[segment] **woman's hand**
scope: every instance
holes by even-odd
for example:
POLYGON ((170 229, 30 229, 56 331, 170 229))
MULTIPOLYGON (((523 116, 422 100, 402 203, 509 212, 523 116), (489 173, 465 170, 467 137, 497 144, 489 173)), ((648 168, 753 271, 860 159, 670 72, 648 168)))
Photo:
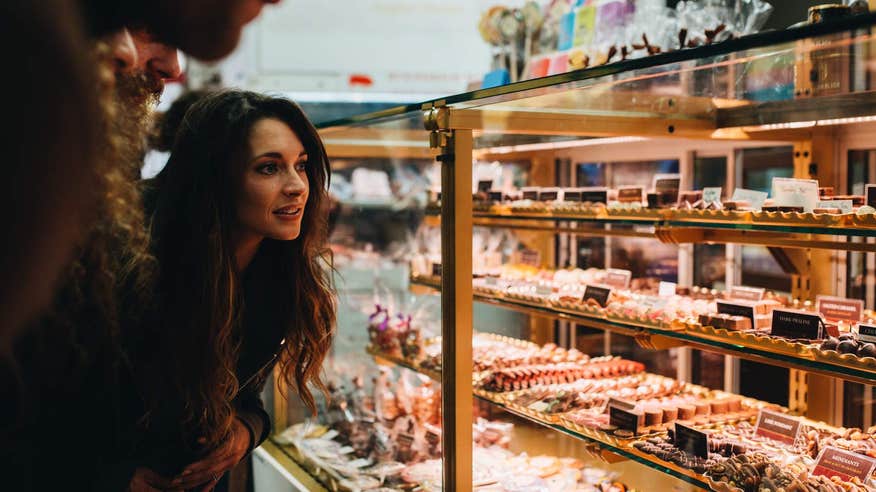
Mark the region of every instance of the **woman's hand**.
POLYGON ((137 468, 135 471, 128 488, 128 492, 159 492, 178 489, 171 485, 172 480, 164 477, 147 468, 137 468))
POLYGON ((203 491, 208 491, 213 489, 220 478, 228 471, 240 462, 247 453, 251 439, 250 431, 239 419, 235 418, 232 424, 231 432, 228 438, 202 459, 187 466, 180 475, 170 483, 172 489, 188 489, 199 487, 203 491))

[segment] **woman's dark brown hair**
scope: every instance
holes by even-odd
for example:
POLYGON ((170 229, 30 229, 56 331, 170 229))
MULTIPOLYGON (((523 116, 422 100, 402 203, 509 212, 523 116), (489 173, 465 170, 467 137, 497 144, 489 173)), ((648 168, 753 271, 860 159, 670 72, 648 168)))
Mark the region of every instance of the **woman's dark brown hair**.
POLYGON ((250 131, 256 122, 270 117, 286 123, 301 140, 309 157, 306 169, 310 190, 298 239, 290 241, 264 240, 253 262, 268 260, 270 273, 254 281, 274 292, 288 293, 276 308, 286 336, 279 362, 284 379, 313 411, 316 405, 307 384, 312 383, 324 391, 319 375, 323 359, 330 346, 335 319, 335 302, 328 271, 326 241, 326 207, 330 166, 321 139, 299 106, 288 100, 240 91, 226 91, 205 96, 188 111, 180 126, 169 162, 155 180, 153 223, 154 252, 159 264, 159 332, 155 341, 165 357, 156 364, 157 371, 148 373, 147 398, 160 406, 168 385, 184 405, 183 430, 189 444, 203 435, 209 448, 227 435, 233 416, 232 401, 240 385, 235 376, 241 312, 245 309, 241 275, 237 272, 231 237, 236 222, 234 192, 248 154, 250 131))

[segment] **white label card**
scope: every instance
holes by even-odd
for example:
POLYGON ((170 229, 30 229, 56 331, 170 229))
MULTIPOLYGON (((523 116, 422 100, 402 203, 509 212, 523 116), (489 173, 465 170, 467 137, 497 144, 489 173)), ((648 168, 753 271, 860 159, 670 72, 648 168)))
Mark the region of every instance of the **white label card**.
POLYGON ((817 204, 819 197, 817 180, 811 180, 774 177, 772 183, 772 192, 774 201, 776 206, 783 206, 802 207, 805 212, 812 212, 817 204))
POLYGON ((704 187, 703 190, 703 202, 707 205, 713 203, 717 203, 721 201, 722 195, 722 187, 704 187))
POLYGON ((852 213, 853 204, 852 200, 829 200, 825 201, 817 201, 817 208, 839 208, 842 214, 848 214, 852 213))
POLYGON ((659 285, 658 295, 662 297, 666 297, 675 295, 676 291, 677 283, 661 281, 659 285))
POLYGON ((732 196, 732 201, 741 201, 743 200, 749 202, 752 209, 759 211, 762 209, 763 204, 768 196, 766 192, 736 188, 732 196))

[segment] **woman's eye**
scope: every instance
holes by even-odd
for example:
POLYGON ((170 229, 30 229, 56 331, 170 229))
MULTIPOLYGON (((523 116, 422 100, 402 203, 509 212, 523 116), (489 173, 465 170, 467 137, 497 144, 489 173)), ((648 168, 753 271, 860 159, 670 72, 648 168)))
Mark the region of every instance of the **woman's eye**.
POLYGON ((275 174, 279 171, 279 167, 275 162, 270 162, 261 165, 257 167, 257 172, 262 174, 269 175, 275 174))
POLYGON ((302 161, 298 161, 295 166, 295 169, 300 172, 306 171, 308 161, 304 160, 302 161))

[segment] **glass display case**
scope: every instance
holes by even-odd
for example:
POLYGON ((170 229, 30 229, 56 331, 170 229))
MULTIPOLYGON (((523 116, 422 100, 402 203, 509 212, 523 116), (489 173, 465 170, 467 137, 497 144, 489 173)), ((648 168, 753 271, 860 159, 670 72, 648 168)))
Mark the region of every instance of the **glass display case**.
POLYGON ((860 490, 872 485, 869 469, 860 474, 830 468, 831 452, 867 467, 875 453, 872 386, 876 379, 875 327, 876 203, 874 138, 876 134, 876 41, 870 31, 876 16, 867 14, 832 22, 757 35, 459 95, 333 122, 319 128, 331 158, 349 170, 391 168, 389 182, 361 180, 359 192, 387 188, 380 214, 366 201, 339 200, 336 252, 349 258, 338 264, 339 330, 325 372, 332 392, 316 418, 301 413, 281 392, 273 395, 277 426, 269 450, 327 489, 472 490, 759 490, 777 490, 795 483, 860 490), (418 186, 395 184, 408 171, 418 186))

